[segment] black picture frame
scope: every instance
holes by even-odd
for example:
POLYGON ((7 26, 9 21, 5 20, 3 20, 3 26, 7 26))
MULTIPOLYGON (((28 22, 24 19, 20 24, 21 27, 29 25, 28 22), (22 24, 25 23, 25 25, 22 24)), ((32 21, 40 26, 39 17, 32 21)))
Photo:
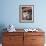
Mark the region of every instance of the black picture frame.
POLYGON ((19 8, 19 19, 20 23, 29 23, 27 22, 31 23, 34 22, 34 5, 20 5, 19 8))

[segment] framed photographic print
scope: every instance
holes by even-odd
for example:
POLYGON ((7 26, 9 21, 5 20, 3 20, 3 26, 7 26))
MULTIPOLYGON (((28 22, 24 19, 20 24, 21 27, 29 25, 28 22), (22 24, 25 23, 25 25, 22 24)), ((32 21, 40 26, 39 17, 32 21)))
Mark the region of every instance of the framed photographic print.
POLYGON ((22 22, 26 23, 27 22, 34 22, 34 5, 20 5, 19 8, 19 21, 22 22))

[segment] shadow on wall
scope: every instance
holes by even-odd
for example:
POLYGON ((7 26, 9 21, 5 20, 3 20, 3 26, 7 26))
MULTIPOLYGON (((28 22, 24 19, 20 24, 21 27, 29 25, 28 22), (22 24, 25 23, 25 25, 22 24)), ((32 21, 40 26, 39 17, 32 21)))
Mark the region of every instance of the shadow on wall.
POLYGON ((2 43, 2 40, 3 32, 7 31, 3 29, 6 28, 4 24, 0 24, 0 43, 2 43))

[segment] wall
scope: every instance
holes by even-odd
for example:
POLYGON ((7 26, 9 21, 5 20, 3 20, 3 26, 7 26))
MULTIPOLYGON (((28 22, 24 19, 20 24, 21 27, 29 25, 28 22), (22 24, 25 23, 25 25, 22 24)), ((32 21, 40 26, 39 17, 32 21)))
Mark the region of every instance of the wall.
POLYGON ((6 26, 10 24, 12 24, 17 28, 24 28, 35 27, 39 27, 40 26, 46 28, 46 21, 45 23, 46 17, 46 11, 45 7, 46 9, 45 3, 46 5, 46 1, 36 0, 1 0, 1 8, 0 21, 0 26, 1 24, 6 26), (23 5, 24 3, 25 5, 28 4, 34 4, 34 23, 20 23, 19 20, 19 5, 23 5))
POLYGON ((37 27, 42 28, 46 33, 46 7, 45 3, 46 5, 46 0, 0 0, 0 32, 2 28, 6 27, 10 24, 12 24, 17 28, 30 28, 28 27, 37 28, 37 27), (26 5, 27 4, 31 5, 29 4, 34 4, 34 22, 32 23, 20 23, 19 20, 19 5, 23 5, 24 3, 26 5))

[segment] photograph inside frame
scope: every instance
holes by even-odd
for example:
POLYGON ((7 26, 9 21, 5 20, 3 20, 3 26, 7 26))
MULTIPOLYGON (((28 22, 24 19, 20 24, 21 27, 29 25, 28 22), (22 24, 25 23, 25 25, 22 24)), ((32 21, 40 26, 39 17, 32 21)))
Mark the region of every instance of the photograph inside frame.
POLYGON ((23 8, 22 6, 22 20, 32 20, 32 7, 30 6, 26 7, 28 6, 24 6, 23 8))

